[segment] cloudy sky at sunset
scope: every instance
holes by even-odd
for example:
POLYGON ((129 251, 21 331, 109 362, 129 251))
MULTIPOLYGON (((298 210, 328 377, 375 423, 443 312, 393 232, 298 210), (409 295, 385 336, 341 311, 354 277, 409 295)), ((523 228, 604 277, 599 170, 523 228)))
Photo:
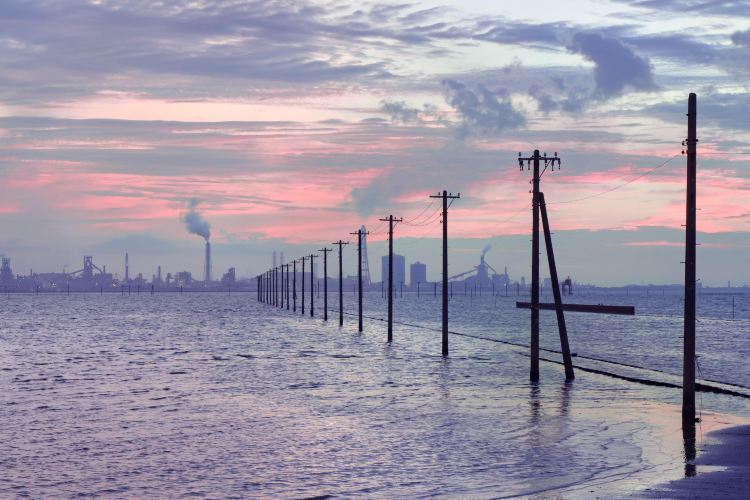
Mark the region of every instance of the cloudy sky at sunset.
POLYGON ((11 257, 15 273, 79 268, 84 253, 120 274, 125 250, 135 271, 150 277, 158 263, 171 272, 187 269, 201 276, 202 239, 188 233, 180 220, 192 198, 212 227, 215 275, 232 265, 245 277, 267 269, 273 248, 295 257, 318 249, 365 224, 371 230, 370 263, 377 280, 385 236, 379 218, 392 214, 407 220, 396 228, 396 251, 427 263, 431 280, 438 277, 440 221, 428 195, 443 189, 462 194, 450 212, 451 271, 460 272, 475 264, 484 245, 494 246, 487 259, 498 270, 507 265, 513 278, 529 276, 530 172, 519 172, 516 157, 537 149, 562 156, 562 171, 546 172, 541 185, 548 202, 561 273, 579 281, 606 284, 680 282, 682 278, 685 164, 680 145, 686 134, 687 93, 698 93, 699 157, 699 276, 706 285, 750 282, 750 3, 695 0, 550 1, 546 0, 373 2, 309 1, 2 0, 0 8, 0 252, 11 257))

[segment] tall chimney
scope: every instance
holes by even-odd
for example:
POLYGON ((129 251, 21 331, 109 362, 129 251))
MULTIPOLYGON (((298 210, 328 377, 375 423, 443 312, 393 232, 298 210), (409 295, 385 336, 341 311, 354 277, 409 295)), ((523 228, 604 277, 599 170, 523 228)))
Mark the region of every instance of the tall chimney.
POLYGON ((208 284, 212 280, 211 271, 211 246, 209 241, 206 241, 205 252, 205 262, 204 277, 204 281, 208 284))
POLYGON ((130 278, 129 277, 129 267, 128 258, 128 254, 126 251, 125 258, 125 281, 128 282, 130 278))

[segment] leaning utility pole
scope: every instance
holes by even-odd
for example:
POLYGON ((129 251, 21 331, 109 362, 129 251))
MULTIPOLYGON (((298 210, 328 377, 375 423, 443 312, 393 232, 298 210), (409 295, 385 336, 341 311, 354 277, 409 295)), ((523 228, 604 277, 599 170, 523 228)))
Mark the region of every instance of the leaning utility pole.
POLYGON ((539 201, 542 219, 546 248, 555 303, 555 307, 562 352, 565 373, 567 382, 575 378, 568 338, 557 272, 551 236, 551 232, 548 219, 544 195, 541 191, 539 194, 539 201))
POLYGON ((324 247, 318 251, 323 252, 324 262, 324 321, 328 321, 327 306, 327 254, 333 250, 324 247))
POLYGON ((309 255, 310 263, 310 272, 311 276, 310 277, 310 316, 314 318, 314 273, 313 269, 314 259, 314 254, 309 255))
POLYGON ((453 195, 444 190, 441 194, 433 195, 429 198, 441 198, 443 203, 442 219, 443 229, 442 282, 442 355, 447 356, 449 352, 448 335, 448 200, 460 199, 460 193, 453 195))
POLYGON ((343 327, 343 266, 342 251, 343 245, 349 244, 349 242, 344 242, 341 240, 337 242, 332 243, 339 246, 339 325, 343 327))
POLYGON ((363 332, 363 295, 362 286, 363 282, 362 277, 362 237, 368 235, 370 232, 363 232, 361 228, 355 232, 350 234, 358 236, 358 331, 363 332))
POLYGON ((379 219, 380 221, 389 222, 389 244, 388 267, 388 324, 387 341, 392 343, 392 332, 393 310, 393 234, 394 222, 403 222, 403 218, 394 219, 393 215, 389 215, 387 218, 379 219))
POLYGON ((518 159, 520 168, 523 172, 523 162, 527 162, 527 170, 531 168, 533 162, 532 197, 532 272, 531 295, 531 330, 530 353, 530 381, 539 381, 539 190, 541 174, 539 170, 540 160, 544 160, 546 170, 550 163, 559 162, 556 152, 554 158, 548 158, 545 153, 542 158, 537 148, 531 157, 522 157, 520 152, 518 159))
POLYGON ((695 425, 695 336, 696 292, 696 180, 697 134, 697 101, 696 94, 690 92, 688 107, 688 136, 686 141, 687 151, 687 186, 686 209, 685 273, 684 292, 684 340, 683 373, 683 401, 682 408, 683 428, 695 425))

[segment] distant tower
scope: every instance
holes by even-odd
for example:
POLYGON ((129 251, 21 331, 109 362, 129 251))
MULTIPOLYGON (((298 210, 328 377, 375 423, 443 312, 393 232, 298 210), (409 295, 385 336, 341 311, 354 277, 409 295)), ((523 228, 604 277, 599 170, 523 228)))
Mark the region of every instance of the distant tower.
POLYGON ((130 280, 129 275, 129 257, 127 252, 126 251, 125 258, 125 281, 127 282, 130 280))
POLYGON ((14 278, 10 263, 10 258, 2 256, 2 264, 0 267, 0 282, 6 285, 10 285, 13 281, 14 278))
POLYGON ((211 272, 211 246, 209 241, 207 239, 205 249, 205 257, 204 280, 207 285, 212 279, 211 272))
POLYGON ((369 267, 366 240, 367 242, 367 233, 366 228, 363 224, 360 229, 362 233, 362 278, 363 286, 369 286, 371 282, 369 267))
POLYGON ((83 270, 82 275, 85 280, 90 281, 93 279, 93 256, 84 256, 83 261, 83 270))
POLYGON ((274 249, 272 259, 272 268, 276 268, 277 266, 277 253, 274 249))
POLYGON ((162 272, 160 264, 157 268, 157 283, 160 284, 162 283, 162 272))

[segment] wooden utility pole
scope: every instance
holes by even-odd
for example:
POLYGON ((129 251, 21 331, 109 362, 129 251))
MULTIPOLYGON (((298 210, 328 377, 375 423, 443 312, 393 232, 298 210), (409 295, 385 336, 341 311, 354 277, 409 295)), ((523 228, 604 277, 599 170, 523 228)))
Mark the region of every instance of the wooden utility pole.
POLYGON ((532 272, 531 295, 531 328, 530 351, 530 381, 539 381, 539 191, 541 174, 540 173, 540 160, 544 160, 546 170, 550 163, 553 165, 560 162, 556 152, 554 157, 541 156, 537 148, 531 157, 522 157, 520 152, 518 158, 520 170, 523 171, 524 162, 526 162, 527 170, 533 165, 532 194, 532 272))
POLYGON ((324 264, 324 277, 323 281, 324 289, 324 297, 323 295, 324 303, 324 321, 328 321, 328 316, 327 299, 328 295, 327 280, 327 254, 333 250, 324 247, 318 251, 323 252, 324 264))
POLYGON ((286 281, 286 309, 289 310, 290 308, 290 300, 289 279, 289 269, 290 265, 291 264, 287 263, 283 266, 285 267, 286 281))
POLYGON ((345 242, 341 240, 337 242, 332 243, 339 246, 339 282, 338 286, 339 290, 339 325, 343 327, 343 260, 342 253, 343 245, 347 245, 350 242, 345 242))
POLYGON ((544 195, 541 191, 539 197, 540 208, 542 219, 546 248, 555 303, 555 307, 565 372, 566 380, 571 381, 575 378, 568 338, 557 272, 548 218, 544 195))
POLYGON ((449 353, 448 330, 448 205, 448 200, 460 199, 460 193, 453 195, 444 190, 441 194, 433 195, 429 198, 441 198, 443 203, 442 220, 443 227, 442 256, 442 355, 447 357, 449 353))
POLYGON ((363 293, 362 286, 363 282, 362 277, 362 237, 369 234, 369 232, 363 232, 362 229, 358 229, 355 233, 349 233, 353 235, 356 234, 358 238, 358 331, 363 332, 363 293))
POLYGON ((307 257, 303 257, 300 259, 302 263, 301 284, 301 314, 304 315, 305 313, 305 279, 304 275, 305 269, 305 264, 307 257))
POLYGON ((388 322, 387 341, 392 343, 393 303, 393 236, 394 222, 403 222, 403 218, 394 219, 393 215, 390 215, 386 218, 378 220, 382 221, 389 222, 389 244, 388 267, 388 322))
POLYGON ((310 275, 311 273, 310 280, 310 316, 314 318, 314 292, 313 294, 314 288, 314 266, 313 268, 314 260, 314 254, 309 255, 310 263, 310 275))
POLYGON ((694 429, 695 421, 695 336, 696 292, 696 208, 697 132, 697 101, 696 94, 690 92, 688 106, 688 136, 685 144, 687 148, 687 186, 686 209, 685 271, 684 294, 684 340, 683 373, 683 401, 682 408, 683 428, 690 424, 694 429))
POLYGON ((296 273, 297 265, 297 260, 293 260, 293 285, 292 289, 293 307, 293 312, 296 312, 297 295, 296 292, 296 277, 297 271, 296 273))

